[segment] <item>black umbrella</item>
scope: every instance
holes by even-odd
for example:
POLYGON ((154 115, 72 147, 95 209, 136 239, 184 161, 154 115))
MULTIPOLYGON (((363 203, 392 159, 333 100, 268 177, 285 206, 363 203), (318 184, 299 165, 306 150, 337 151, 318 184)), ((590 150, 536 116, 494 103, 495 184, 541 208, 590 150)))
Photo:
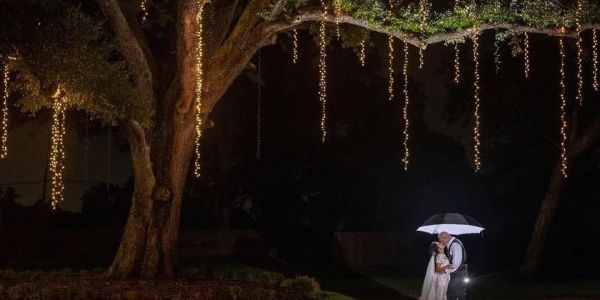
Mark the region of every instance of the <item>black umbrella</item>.
POLYGON ((452 235, 471 234, 478 234, 485 229, 482 225, 473 218, 469 216, 457 213, 445 213, 441 214, 437 214, 427 219, 422 226, 417 229, 419 231, 434 234, 438 234, 441 232, 447 232, 452 235))

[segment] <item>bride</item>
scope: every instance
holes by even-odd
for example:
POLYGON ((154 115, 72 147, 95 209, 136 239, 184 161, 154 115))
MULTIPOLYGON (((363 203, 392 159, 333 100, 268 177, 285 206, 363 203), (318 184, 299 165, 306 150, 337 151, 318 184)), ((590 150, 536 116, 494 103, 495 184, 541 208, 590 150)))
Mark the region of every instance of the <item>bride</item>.
POLYGON ((418 300, 447 300, 447 296, 446 296, 448 284, 450 280, 450 275, 444 271, 453 266, 449 264, 449 260, 444 252, 445 246, 441 243, 433 242, 430 247, 431 258, 428 265, 422 288, 421 294, 418 300))

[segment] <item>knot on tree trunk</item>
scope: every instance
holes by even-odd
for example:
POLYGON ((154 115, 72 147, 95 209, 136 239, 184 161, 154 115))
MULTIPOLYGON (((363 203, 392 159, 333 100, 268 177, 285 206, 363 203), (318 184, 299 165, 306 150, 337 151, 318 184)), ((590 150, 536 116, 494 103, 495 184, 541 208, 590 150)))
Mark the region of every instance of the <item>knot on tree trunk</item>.
POLYGON ((172 195, 171 189, 167 186, 165 185, 158 185, 154 188, 153 195, 153 199, 157 202, 163 202, 161 203, 169 202, 171 201, 172 195))

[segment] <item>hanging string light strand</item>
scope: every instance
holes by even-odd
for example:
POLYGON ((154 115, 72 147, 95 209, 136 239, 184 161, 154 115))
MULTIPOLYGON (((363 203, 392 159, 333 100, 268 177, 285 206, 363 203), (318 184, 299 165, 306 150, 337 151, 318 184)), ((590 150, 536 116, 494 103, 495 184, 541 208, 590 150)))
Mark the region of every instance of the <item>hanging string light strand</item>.
POLYGON ((364 38, 361 42, 360 44, 359 57, 360 62, 362 67, 365 67, 366 63, 366 39, 364 38))
POLYGON ((52 109, 53 109, 51 132, 51 145, 50 162, 51 184, 51 206, 52 210, 56 210, 59 203, 63 201, 64 195, 64 188, 63 175, 65 167, 64 162, 65 156, 64 141, 64 137, 66 133, 66 128, 65 124, 66 118, 66 111, 67 99, 63 94, 63 92, 59 86, 53 97, 54 101, 52 109))
POLYGON ((479 59, 479 38, 477 34, 473 38, 473 51, 474 73, 474 77, 475 79, 473 84, 474 90, 474 103, 475 107, 474 112, 474 123, 473 136, 474 140, 473 151, 475 172, 479 171, 481 167, 480 150, 480 88, 479 59))
POLYGON ((404 166, 404 170, 407 172, 410 160, 409 141, 409 131, 410 121, 408 115, 408 110, 410 101, 409 97, 408 82, 408 76, 409 54, 409 45, 405 41, 404 46, 404 62, 403 66, 404 88, 404 97, 403 118, 405 123, 404 128, 404 140, 403 144, 404 148, 404 155, 403 160, 404 166))
POLYGON ((566 81, 565 68, 565 52, 563 38, 559 38, 559 42, 560 60, 561 58, 560 67, 560 102, 561 100, 560 109, 560 119, 561 125, 560 129, 561 139, 561 171, 564 178, 567 178, 568 174, 568 162, 566 153, 567 133, 566 106, 566 86, 565 79, 566 81))
POLYGON ((577 91, 576 98, 580 106, 583 104, 583 84, 584 86, 583 79, 583 52, 581 32, 581 21, 583 1, 581 0, 577 0, 576 23, 576 30, 577 38, 576 42, 577 50, 577 91))
POLYGON ((394 63, 394 40, 393 36, 389 35, 388 38, 388 101, 392 101, 394 97, 394 71, 393 67, 394 63))
POLYGON ((141 12, 142 16, 142 22, 146 22, 148 18, 147 1, 149 0, 141 0, 140 7, 141 12))
POLYGON ((197 39, 196 50, 196 59, 195 63, 196 79, 195 102, 195 108, 196 112, 195 121, 196 121, 195 128, 196 135, 195 144, 195 150, 194 173, 197 178, 201 176, 201 154, 200 149, 202 133, 202 128, 203 124, 202 119, 202 99, 203 77, 203 35, 203 17, 204 5, 202 0, 197 0, 198 10, 196 15, 197 29, 196 35, 197 39))
POLYGON ((458 43, 455 43, 454 46, 454 81, 456 84, 460 83, 461 71, 460 72, 461 67, 460 62, 460 49, 458 43))
POLYGON ((494 43, 494 55, 495 73, 497 74, 499 73, 501 66, 501 54, 500 41, 498 37, 498 35, 497 34, 494 43))
MULTIPOLYGON (((419 13, 421 21, 420 24, 420 30, 422 34, 424 34, 428 18, 428 5, 427 0, 420 0, 419 3, 419 13)), ((424 65, 424 50, 423 48, 419 48, 419 69, 422 69, 424 65)))
POLYGON ((321 4, 323 11, 323 19, 320 23, 319 36, 319 98, 321 105, 321 117, 320 124, 322 136, 321 137, 321 142, 325 143, 327 136, 326 124, 327 118, 326 110, 327 106, 327 87, 326 83, 327 75, 327 69, 326 60, 327 56, 326 49, 326 25, 325 20, 327 16, 327 7, 324 2, 324 0, 321 0, 321 4))
POLYGON ((292 55, 292 60, 293 64, 296 64, 298 60, 298 33, 296 29, 293 29, 292 32, 292 40, 293 44, 292 55))
POLYGON ((530 70, 530 40, 529 35, 526 31, 524 34, 524 72, 525 78, 529 78, 530 70))
POLYGON ((8 88, 9 78, 9 64, 7 60, 3 66, 3 79, 2 110, 2 119, 1 128, 2 130, 0 144, 0 159, 6 158, 8 154, 8 135, 9 113, 9 108, 8 104, 9 92, 8 88))
POLYGON ((593 87, 595 91, 599 91, 600 87, 599 83, 598 64, 598 31, 599 30, 595 29, 592 32, 592 47, 593 67, 592 65, 593 73, 593 87))

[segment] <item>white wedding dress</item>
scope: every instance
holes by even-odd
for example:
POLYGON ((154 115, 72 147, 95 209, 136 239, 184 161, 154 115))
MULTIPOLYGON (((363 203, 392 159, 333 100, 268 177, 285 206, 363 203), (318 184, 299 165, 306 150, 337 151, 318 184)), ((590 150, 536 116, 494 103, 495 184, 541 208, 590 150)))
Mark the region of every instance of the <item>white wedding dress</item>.
POLYGON ((450 275, 446 273, 440 274, 435 272, 435 265, 436 263, 443 267, 449 264, 448 258, 443 254, 432 255, 432 256, 428 265, 426 274, 424 280, 420 297, 417 299, 422 300, 447 300, 447 290, 448 284, 450 280, 450 275))

